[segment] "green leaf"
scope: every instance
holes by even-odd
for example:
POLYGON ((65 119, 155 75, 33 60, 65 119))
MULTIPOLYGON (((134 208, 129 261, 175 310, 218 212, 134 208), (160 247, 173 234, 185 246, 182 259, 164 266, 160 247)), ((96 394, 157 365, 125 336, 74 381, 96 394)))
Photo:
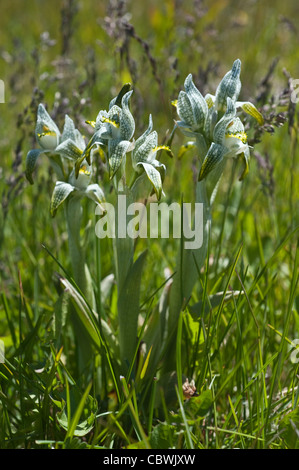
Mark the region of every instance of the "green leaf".
POLYGON ((193 420, 197 420, 204 417, 209 411, 213 403, 213 397, 212 393, 210 389, 208 389, 200 394, 199 396, 193 397, 188 400, 186 400, 184 404, 184 408, 187 418, 191 418, 193 420))
POLYGON ((118 95, 111 101, 109 105, 109 109, 114 105, 121 106, 123 96, 128 92, 130 91, 131 85, 130 83, 125 83, 127 84, 124 84, 118 95))
POLYGON ((173 442, 175 438, 175 427, 170 425, 166 423, 160 423, 154 427, 150 436, 150 444, 152 449, 168 449, 173 447, 173 442))
POLYGON ((139 311, 139 301, 140 293, 141 277, 147 253, 145 250, 135 262, 130 269, 125 280, 118 298, 119 337, 121 359, 123 364, 127 367, 131 362, 134 356, 137 343, 137 327, 139 311))
POLYGON ((70 295, 72 299, 77 313, 82 323, 82 325, 86 330, 91 340, 97 347, 99 350, 101 347, 101 340, 96 322, 85 300, 77 289, 64 277, 60 277, 60 281, 70 295))
MULTIPOLYGON (((200 301, 191 306, 188 307, 190 313, 197 318, 199 318, 208 313, 219 306, 223 298, 224 292, 217 292, 219 293, 209 296, 205 303, 204 312, 202 311, 204 302, 200 301)), ((240 297, 238 296, 245 294, 241 291, 228 291, 224 297, 224 302, 227 302, 231 300, 235 297, 240 297)))
POLYGON ((81 398, 71 390, 70 397, 71 402, 68 409, 75 408, 75 412, 69 417, 67 413, 67 406, 65 405, 61 412, 58 412, 56 416, 61 427, 67 431, 66 438, 64 439, 71 439, 75 436, 84 436, 90 432, 93 428, 96 414, 98 408, 96 399, 89 395, 89 392, 92 384, 90 383, 81 398))
POLYGON ((280 421, 279 425, 280 435, 283 439, 289 449, 299 449, 299 407, 289 413, 280 421))

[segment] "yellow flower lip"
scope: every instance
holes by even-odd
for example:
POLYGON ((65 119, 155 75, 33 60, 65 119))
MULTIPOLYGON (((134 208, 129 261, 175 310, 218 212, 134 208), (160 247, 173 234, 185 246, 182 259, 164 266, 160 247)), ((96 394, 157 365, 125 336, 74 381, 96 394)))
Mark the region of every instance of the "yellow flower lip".
POLYGON ((247 135, 244 131, 242 132, 233 133, 228 131, 225 134, 227 138, 236 138, 242 141, 243 144, 246 144, 247 142, 247 135))
POLYGON ((97 121, 93 121, 87 120, 85 122, 90 125, 94 128, 95 128, 96 122, 97 121))
POLYGON ((119 128, 120 124, 117 122, 108 118, 104 117, 101 118, 103 119, 101 119, 103 123, 108 123, 117 128, 119 128))
POLYGON ((86 165, 83 165, 79 170, 79 174, 83 174, 89 176, 91 173, 90 169, 89 171, 86 165))
POLYGON ((44 125, 43 127, 43 131, 42 133, 38 133, 37 136, 40 138, 46 136, 56 136, 56 132, 55 131, 51 131, 48 126, 44 125))
POLYGON ((42 127, 42 132, 36 134, 40 145, 43 148, 53 150, 56 148, 59 142, 59 137, 57 133, 58 132, 54 130, 49 128, 45 123, 42 127))

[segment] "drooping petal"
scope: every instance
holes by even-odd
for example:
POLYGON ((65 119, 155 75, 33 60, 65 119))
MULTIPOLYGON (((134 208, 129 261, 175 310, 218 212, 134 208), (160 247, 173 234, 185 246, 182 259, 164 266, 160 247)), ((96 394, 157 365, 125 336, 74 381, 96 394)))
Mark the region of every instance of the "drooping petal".
POLYGON ((59 207, 75 189, 72 185, 66 182, 57 181, 52 195, 50 207, 50 212, 52 216, 53 217, 54 217, 59 207))
POLYGON ((153 126, 152 116, 150 114, 149 119, 149 124, 147 129, 135 142, 134 153, 136 153, 141 145, 143 144, 149 134, 152 132, 153 126))
POLYGON ((86 189, 86 196, 93 200, 97 203, 100 204, 104 202, 105 202, 105 198, 104 194, 102 190, 98 184, 90 184, 86 189))
POLYGON ((262 115, 254 105, 250 102, 241 102, 239 101, 235 103, 237 108, 241 107, 243 110, 245 112, 251 116, 256 119, 257 122, 261 125, 265 124, 264 123, 264 118, 262 115))
POLYGON ((26 157, 25 168, 25 175, 30 184, 33 184, 32 174, 36 166, 36 163, 38 158, 42 153, 46 153, 46 150, 42 149, 33 149, 28 152, 28 153, 26 157))
POLYGON ((199 181, 203 180, 223 159, 225 154, 227 153, 227 149, 223 145, 217 144, 213 142, 210 147, 206 156, 203 162, 199 173, 198 180, 199 181))
POLYGON ((236 101, 239 95, 241 88, 240 74, 241 70, 241 61, 238 59, 234 61, 231 71, 227 72, 219 84, 216 91, 216 97, 215 104, 217 109, 224 112, 226 110, 227 102, 228 97, 235 101, 236 101))
POLYGON ((197 148, 195 142, 191 141, 189 141, 180 147, 178 152, 177 157, 180 160, 185 154, 185 153, 191 149, 197 148))
POLYGON ((111 180, 115 174, 120 167, 125 156, 127 152, 131 146, 131 142, 126 140, 116 141, 117 140, 112 140, 110 141, 109 142, 109 152, 108 150, 109 158, 108 164, 109 168, 109 176, 111 180))
POLYGON ((69 138, 57 146, 55 152, 60 154, 61 156, 72 160, 76 160, 82 156, 83 152, 76 144, 74 141, 69 138))
POLYGON ((142 166, 144 169, 148 178, 150 181, 156 194, 158 200, 162 199, 161 198, 162 192, 162 181, 160 172, 152 165, 149 163, 143 162, 139 162, 138 165, 142 166))
MULTIPOLYGON (((157 146, 158 138, 157 132, 153 131, 148 135, 146 137, 141 145, 139 145, 136 149, 136 145, 132 153, 132 164, 134 169, 137 170, 136 165, 140 162, 148 162, 151 160, 151 156, 153 159, 155 156, 154 152, 153 154, 153 149, 157 146)), ((138 144, 138 139, 137 142, 138 144)))

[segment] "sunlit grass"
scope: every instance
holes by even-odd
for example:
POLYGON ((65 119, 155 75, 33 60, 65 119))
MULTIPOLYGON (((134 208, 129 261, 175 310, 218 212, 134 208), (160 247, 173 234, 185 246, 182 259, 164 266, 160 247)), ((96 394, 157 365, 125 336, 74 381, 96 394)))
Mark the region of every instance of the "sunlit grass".
MULTIPOLYGON (((1 76, 6 85, 6 103, 0 105, 1 134, 0 227, 1 278, 0 335, 5 345, 5 363, 0 365, 0 448, 60 447, 115 448, 298 448, 298 362, 291 360, 292 346, 298 337, 299 317, 298 272, 298 149, 296 145, 297 116, 290 134, 287 122, 272 135, 266 133, 253 149, 269 160, 269 169, 263 168, 252 152, 249 175, 239 183, 232 167, 227 168, 215 202, 211 242, 205 265, 200 272, 189 303, 198 307, 181 311, 173 356, 174 372, 168 376, 159 376, 164 351, 142 352, 142 338, 151 322, 160 321, 156 309, 167 279, 175 268, 179 245, 176 240, 138 240, 135 254, 148 250, 141 287, 138 348, 133 355, 139 362, 139 374, 121 377, 114 335, 118 335, 117 294, 115 283, 101 282, 114 271, 112 240, 98 240, 93 236, 96 218, 92 204, 86 200, 82 230, 97 303, 97 315, 80 296, 73 281, 67 243, 67 229, 62 211, 52 220, 49 214, 50 195, 55 181, 46 158, 39 165, 37 182, 31 188, 23 178, 25 155, 32 146, 37 101, 42 100, 61 119, 64 112, 70 112, 78 123, 94 119, 129 77, 135 89, 133 103, 139 135, 145 130, 150 112, 162 140, 176 117, 170 102, 176 97, 186 75, 192 71, 198 84, 212 89, 237 56, 242 60, 242 94, 255 100, 258 86, 267 73, 274 57, 280 58, 271 78, 272 93, 280 93, 286 85, 283 67, 296 79, 298 72, 299 55, 294 24, 297 2, 281 3, 277 0, 266 5, 259 2, 205 2, 203 12, 196 10, 193 1, 181 2, 177 11, 173 2, 131 3, 132 19, 126 19, 134 27, 135 37, 125 38, 120 28, 103 29, 104 16, 111 14, 108 3, 79 2, 68 56, 75 65, 52 63, 61 56, 60 2, 43 5, 35 1, 26 11, 19 11, 14 0, 6 4, 0 20, 1 76), (68 316, 70 302, 92 338, 93 347, 86 375, 79 373, 76 339, 68 316), (199 396, 183 401, 181 386, 185 379, 194 379, 199 396), (57 44, 42 46, 38 38, 46 30, 57 44), (227 299, 226 291, 243 292, 227 299), (32 92, 35 86, 44 94, 40 97, 32 92), (21 43, 14 38, 23 38, 24 28, 28 32, 21 43), (160 362, 153 368, 154 360, 160 355, 160 362), (207 308, 199 316, 199 305, 207 308), (154 61, 150 61, 146 44, 154 61)), ((196 156, 191 150, 180 160, 161 156, 168 170, 164 186, 166 202, 193 199, 194 164, 198 168, 196 156)), ((99 178, 109 195, 110 183, 99 165, 99 178)), ((175 136, 172 147, 175 157, 182 142, 175 136)))

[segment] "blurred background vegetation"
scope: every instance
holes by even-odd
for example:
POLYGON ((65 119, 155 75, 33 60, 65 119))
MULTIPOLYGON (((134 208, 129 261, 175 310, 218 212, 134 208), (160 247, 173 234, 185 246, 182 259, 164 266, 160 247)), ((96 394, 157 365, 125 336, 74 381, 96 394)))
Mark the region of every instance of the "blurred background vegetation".
MULTIPOLYGON (((38 102, 44 102, 61 127, 65 112, 69 114, 80 128, 89 132, 84 120, 94 119, 100 109, 105 109, 124 83, 130 81, 134 89, 133 110, 136 121, 136 133, 140 135, 148 124, 148 114, 152 114, 161 144, 177 115, 171 101, 176 98, 187 74, 192 73, 196 84, 203 93, 214 92, 219 80, 238 56, 242 62, 242 99, 252 100, 260 109, 267 102, 273 104, 277 127, 286 121, 287 101, 280 107, 276 106, 288 85, 288 77, 299 77, 299 59, 297 14, 297 3, 293 1, 198 1, 126 1, 116 0, 96 2, 71 0, 46 2, 32 0, 26 7, 16 0, 1 5, 0 32, 1 79, 5 82, 5 103, 0 107, 1 183, 2 206, 0 239, 2 283, 9 286, 13 279, 17 281, 17 266, 24 269, 22 276, 30 282, 34 269, 45 262, 44 256, 39 256, 42 241, 58 255, 63 241, 59 225, 63 223, 59 215, 53 224, 44 208, 48 203, 53 185, 47 160, 43 159, 35 186, 30 188, 23 175, 25 154, 34 144, 34 127, 38 102)), ((290 143, 290 129, 286 125, 273 135, 272 129, 267 129, 261 143, 256 144, 257 158, 252 158, 251 171, 243 186, 243 198, 251 212, 244 211, 248 237, 252 240, 254 216, 258 221, 262 237, 276 241, 283 235, 289 226, 295 226, 295 217, 298 213, 298 179, 294 175, 294 140, 290 143)), ((165 189, 166 198, 177 199, 183 193, 190 198, 193 160, 173 161, 163 157, 168 167, 165 189)), ((174 139, 173 150, 182 143, 182 136, 174 139)), ((218 201, 222 200, 227 189, 224 185, 218 201)), ((167 246, 160 252, 165 254, 174 248, 167 246)), ((165 259, 165 266, 172 263, 171 259, 165 259)), ((155 245, 152 250, 161 250, 155 245)))
MULTIPOLYGON (((258 271, 272 255, 282 239, 299 224, 298 185, 297 112, 289 99, 291 78, 299 78, 299 41, 298 2, 294 0, 263 2, 256 0, 205 0, 150 0, 112 0, 96 1, 62 0, 21 2, 12 0, 1 5, 0 28, 0 78, 5 82, 5 103, 0 105, 0 290, 9 301, 11 315, 18 319, 19 301, 24 295, 33 312, 21 312, 24 323, 20 338, 31 328, 30 321, 43 312, 45 320, 40 326, 41 349, 36 349, 34 358, 36 362, 43 360, 43 346, 47 346, 47 329, 57 298, 53 273, 58 270, 57 264, 46 253, 42 245, 46 245, 65 267, 69 266, 66 228, 62 210, 53 220, 48 211, 54 182, 47 158, 40 158, 34 186, 30 186, 23 175, 26 153, 35 146, 34 130, 38 103, 43 101, 61 130, 66 112, 86 134, 90 131, 84 120, 94 120, 100 109, 105 109, 124 83, 131 82, 134 90, 131 103, 136 123, 136 136, 141 135, 147 127, 149 114, 153 115, 154 127, 159 133, 159 145, 166 141, 177 115, 171 103, 183 87, 185 78, 190 72, 201 93, 214 93, 218 83, 237 57, 242 61, 242 90, 240 99, 252 101, 264 113, 266 122, 263 129, 256 128, 250 119, 246 121, 249 140, 253 145, 250 172, 244 181, 231 184, 229 169, 217 196, 213 217, 212 261, 217 259, 216 270, 211 274, 210 291, 219 272, 231 259, 239 243, 243 242, 241 269, 248 270, 245 284, 250 285, 258 271)), ((267 329, 267 323, 281 331, 284 312, 287 308, 297 242, 293 237, 276 258, 269 273, 256 288, 254 301, 261 306, 259 319, 267 348, 272 354, 278 346, 272 340, 277 337, 273 330, 267 329), (264 292, 269 294, 265 301, 264 292)), ((165 153, 161 158, 168 168, 164 188, 166 201, 179 201, 183 192, 185 200, 193 200, 193 182, 199 167, 196 156, 188 153, 180 160, 176 156, 184 140, 181 135, 175 135, 172 146, 175 157, 172 161, 165 153)), ((177 245, 166 240, 144 242, 150 246, 143 292, 153 292, 164 280, 164 268, 174 268, 177 245)), ((89 266, 96 279, 94 228, 95 224, 94 206, 86 201, 89 209, 86 213, 84 236, 88 245, 89 266)), ((111 272, 112 249, 108 241, 102 241, 102 278, 111 272)), ((0 337, 6 337, 6 347, 13 343, 7 322, 7 307, 0 306, 0 337)), ((110 183, 99 161, 97 176, 109 200, 110 183)), ((290 337, 295 338, 298 331, 299 300, 297 295, 296 310, 290 321, 290 337)))

